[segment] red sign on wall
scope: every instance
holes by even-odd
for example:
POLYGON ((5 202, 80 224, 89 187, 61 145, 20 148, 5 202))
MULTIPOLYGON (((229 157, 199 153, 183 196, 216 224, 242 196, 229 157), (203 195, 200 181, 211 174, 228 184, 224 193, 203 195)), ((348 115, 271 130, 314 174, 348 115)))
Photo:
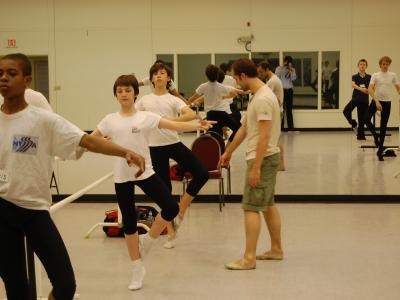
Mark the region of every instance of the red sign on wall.
POLYGON ((8 39, 7 42, 7 47, 10 48, 16 48, 17 46, 16 39, 8 39))

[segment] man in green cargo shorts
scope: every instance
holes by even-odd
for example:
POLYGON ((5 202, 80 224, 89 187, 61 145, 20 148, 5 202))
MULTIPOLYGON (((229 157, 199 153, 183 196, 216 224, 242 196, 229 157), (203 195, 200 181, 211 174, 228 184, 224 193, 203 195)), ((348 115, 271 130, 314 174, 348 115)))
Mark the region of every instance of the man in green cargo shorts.
POLYGON ((220 165, 228 165, 234 150, 247 138, 246 158, 247 164, 246 180, 242 202, 242 207, 244 211, 246 242, 246 249, 243 257, 238 260, 225 264, 226 269, 237 270, 245 270, 256 269, 256 260, 283 259, 283 253, 281 243, 281 222, 279 212, 274 204, 274 193, 279 155, 278 141, 280 134, 280 115, 279 104, 272 90, 257 77, 257 67, 253 62, 247 59, 239 59, 232 65, 233 76, 243 90, 251 90, 253 96, 249 103, 243 122, 234 139, 221 157, 220 165), (260 211, 262 212, 271 238, 271 249, 260 255, 256 255, 257 243, 261 227, 260 211))

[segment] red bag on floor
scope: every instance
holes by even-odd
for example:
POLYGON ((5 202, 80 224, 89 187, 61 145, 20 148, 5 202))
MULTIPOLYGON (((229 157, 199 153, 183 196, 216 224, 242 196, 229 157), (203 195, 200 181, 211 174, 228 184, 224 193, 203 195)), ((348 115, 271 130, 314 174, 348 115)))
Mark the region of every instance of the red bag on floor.
MULTIPOLYGON (((137 206, 136 208, 137 214, 137 218, 138 222, 146 225, 150 228, 158 212, 154 207, 150 206, 137 206)), ((117 226, 103 226, 103 230, 108 237, 124 237, 123 229, 117 226)), ((116 223, 118 219, 118 212, 119 211, 116 209, 105 211, 106 216, 104 220, 105 223, 116 223)), ((143 227, 138 227, 138 234, 144 234, 147 232, 143 227)), ((160 234, 166 234, 166 230, 165 230, 160 234)))

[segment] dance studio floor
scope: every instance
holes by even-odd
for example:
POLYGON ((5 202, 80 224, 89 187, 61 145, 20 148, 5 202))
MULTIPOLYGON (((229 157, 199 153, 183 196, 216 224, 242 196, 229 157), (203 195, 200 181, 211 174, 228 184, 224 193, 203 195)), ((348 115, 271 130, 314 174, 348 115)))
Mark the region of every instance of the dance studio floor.
MULTIPOLYGON (((230 271, 224 269, 224 263, 240 257, 244 246, 243 214, 239 203, 227 203, 221 214, 216 203, 193 203, 180 230, 176 248, 168 250, 161 247, 166 237, 161 237, 145 260, 147 273, 142 291, 131 292, 127 288, 131 274, 129 261, 124 240, 120 238, 106 238, 100 228, 88 239, 84 238, 86 231, 94 224, 103 220, 105 210, 115 208, 113 203, 76 203, 67 206, 55 214, 54 218, 66 243, 75 269, 80 299, 94 300, 133 299, 294 299, 399 299, 400 295, 400 204, 356 204, 282 203, 278 204, 282 217, 282 234, 285 257, 284 261, 261 261, 257 263, 257 269, 249 271, 230 271)), ((400 170, 399 158, 388 158, 383 162, 378 161, 373 149, 362 150, 351 132, 303 132, 299 133, 284 133, 282 140, 286 147, 287 170, 278 174, 277 193, 285 195, 400 195, 400 178, 396 179, 393 175, 400 170)), ((243 147, 240 147, 232 162, 232 194, 241 194, 244 177, 243 147)), ((258 249, 260 253, 269 246, 267 231, 263 225, 258 249)), ((212 194, 217 192, 217 185, 209 182, 201 193, 212 194)), ((43 296, 50 290, 50 284, 43 273, 43 296)), ((398 136, 395 131, 387 144, 398 145, 398 136)), ((193 135, 182 135, 184 141, 190 144, 193 135)), ((5 297, 4 287, 0 281, 0 300, 5 297)), ((181 186, 174 183, 174 191, 181 192, 181 186)))

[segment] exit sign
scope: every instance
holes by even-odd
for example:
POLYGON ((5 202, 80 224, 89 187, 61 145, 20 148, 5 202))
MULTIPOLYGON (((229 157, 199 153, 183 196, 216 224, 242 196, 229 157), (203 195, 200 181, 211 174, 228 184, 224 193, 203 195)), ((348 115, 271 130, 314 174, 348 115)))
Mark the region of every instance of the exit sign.
POLYGON ((7 48, 17 48, 17 44, 16 39, 8 39, 7 42, 7 48))

